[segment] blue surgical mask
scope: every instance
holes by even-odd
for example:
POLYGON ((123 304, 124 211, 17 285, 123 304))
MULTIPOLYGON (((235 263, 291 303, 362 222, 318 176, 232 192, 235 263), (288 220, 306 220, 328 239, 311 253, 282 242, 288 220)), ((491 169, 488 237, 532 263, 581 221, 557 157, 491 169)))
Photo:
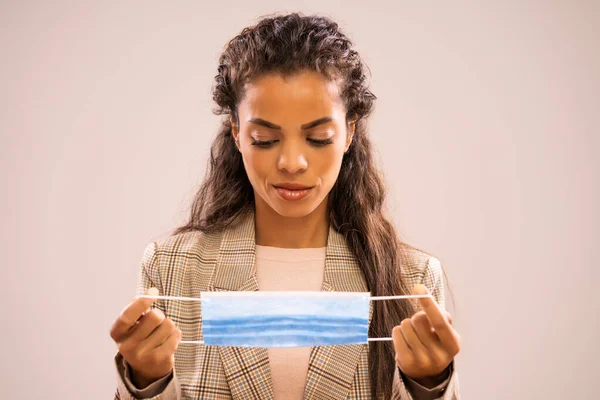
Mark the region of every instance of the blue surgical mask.
POLYGON ((201 299, 204 344, 218 346, 259 347, 290 347, 358 344, 367 342, 370 293, 330 292, 204 292, 201 299))
POLYGON ((180 344, 201 344, 213 346, 256 347, 291 347, 364 344, 370 341, 391 341, 392 337, 368 338, 369 318, 369 302, 375 300, 389 300, 428 297, 432 295, 406 295, 373 297, 367 292, 310 292, 231 291, 227 292, 202 292, 200 298, 168 296, 141 295, 140 297, 178 301, 201 301, 203 341, 181 341, 180 344))

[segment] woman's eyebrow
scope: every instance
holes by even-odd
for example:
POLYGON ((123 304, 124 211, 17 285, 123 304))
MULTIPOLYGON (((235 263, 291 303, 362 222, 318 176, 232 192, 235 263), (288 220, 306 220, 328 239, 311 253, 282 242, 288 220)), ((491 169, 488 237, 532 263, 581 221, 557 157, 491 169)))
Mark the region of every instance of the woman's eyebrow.
POLYGON ((246 122, 250 123, 267 127, 268 128, 276 130, 281 130, 281 127, 277 125, 263 119, 259 118, 253 118, 249 120, 246 122))
MULTIPOLYGON (((323 117, 308 123, 302 125, 301 128, 303 130, 307 130, 326 123, 330 122, 334 120, 332 117, 328 116, 329 117, 323 117)), ((250 123, 263 126, 272 129, 277 130, 281 130, 281 127, 271 122, 265 120, 261 118, 252 118, 246 122, 250 123)))

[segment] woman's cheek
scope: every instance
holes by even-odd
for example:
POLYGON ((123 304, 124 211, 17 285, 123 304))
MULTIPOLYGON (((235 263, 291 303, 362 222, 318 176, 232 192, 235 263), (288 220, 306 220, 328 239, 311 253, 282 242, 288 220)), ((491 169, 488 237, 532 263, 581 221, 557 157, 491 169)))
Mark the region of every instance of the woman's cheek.
POLYGON ((256 178, 256 172, 255 159, 256 159, 254 155, 246 153, 247 154, 243 154, 243 159, 244 167, 246 171, 246 173, 252 185, 254 186, 256 178))
MULTIPOLYGON (((257 185, 261 185, 269 174, 270 166, 269 168, 270 163, 269 158, 267 154, 258 154, 258 151, 250 151, 245 158, 245 165, 247 174, 253 186, 257 185)), ((255 187, 256 190, 260 188, 255 187)))
POLYGON ((319 175, 324 177, 326 181, 324 184, 329 187, 332 187, 338 177, 342 161, 343 155, 343 151, 340 155, 340 150, 331 145, 331 149, 323 157, 319 157, 319 169, 320 173, 319 175))

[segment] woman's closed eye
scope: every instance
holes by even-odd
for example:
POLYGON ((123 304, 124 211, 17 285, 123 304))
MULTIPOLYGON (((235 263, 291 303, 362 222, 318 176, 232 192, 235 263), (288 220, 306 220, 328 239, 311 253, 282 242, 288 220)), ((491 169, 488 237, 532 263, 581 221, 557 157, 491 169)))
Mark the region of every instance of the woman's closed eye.
POLYGON ((253 141, 251 144, 251 145, 256 146, 263 148, 267 148, 272 146, 275 143, 279 141, 277 140, 261 140, 253 139, 253 141))
POLYGON ((313 145, 319 147, 328 145, 333 143, 332 139, 331 138, 325 139, 319 139, 307 138, 307 141, 313 145))
MULTIPOLYGON (((307 141, 312 145, 316 147, 320 147, 328 145, 333 143, 332 138, 324 139, 319 139, 307 138, 307 141)), ((280 141, 276 139, 272 140, 261 140, 253 139, 252 145, 257 146, 263 148, 268 148, 280 141)))

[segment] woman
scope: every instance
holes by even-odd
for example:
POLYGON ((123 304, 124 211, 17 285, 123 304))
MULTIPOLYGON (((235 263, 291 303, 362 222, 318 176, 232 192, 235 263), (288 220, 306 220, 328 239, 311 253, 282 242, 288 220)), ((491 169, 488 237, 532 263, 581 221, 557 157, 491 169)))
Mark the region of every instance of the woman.
POLYGON ((120 349, 115 360, 119 374, 116 398, 205 399, 342 399, 397 398, 401 399, 458 398, 458 385, 452 362, 459 349, 459 339, 443 306, 443 281, 438 260, 399 241, 396 232, 382 212, 385 190, 373 161, 366 121, 376 97, 367 88, 366 68, 348 38, 328 18, 293 14, 263 19, 230 41, 222 54, 213 92, 218 114, 227 115, 212 148, 207 176, 194 201, 190 220, 170 238, 148 246, 143 259, 139 290, 156 295, 199 297, 202 291, 309 290, 369 292, 374 296, 430 293, 440 306, 430 298, 420 299, 418 305, 406 300, 373 302, 369 337, 393 337, 393 341, 372 342, 368 345, 302 347, 289 349, 217 347, 179 343, 181 340, 201 340, 201 312, 199 303, 162 300, 138 299, 129 304, 114 322, 110 333, 120 349))

